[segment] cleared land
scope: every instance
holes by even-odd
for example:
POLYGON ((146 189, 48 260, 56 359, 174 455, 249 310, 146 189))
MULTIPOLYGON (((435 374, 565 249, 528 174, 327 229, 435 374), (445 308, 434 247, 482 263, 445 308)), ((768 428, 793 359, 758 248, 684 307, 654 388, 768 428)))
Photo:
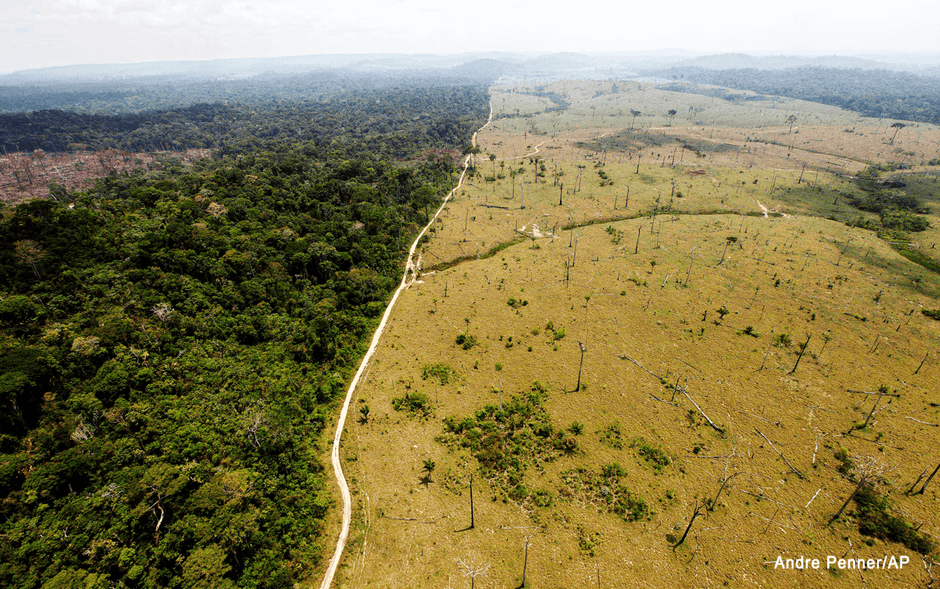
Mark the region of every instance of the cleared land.
MULTIPOLYGON (((904 494, 923 471, 937 466, 940 323, 921 312, 940 307, 938 275, 906 259, 873 232, 847 226, 844 221, 868 216, 845 203, 858 190, 851 178, 870 163, 906 160, 916 172, 938 173, 920 163, 936 157, 940 134, 933 125, 912 125, 895 134, 891 122, 866 119, 826 106, 784 99, 727 101, 622 82, 557 82, 545 86, 509 84, 493 88, 494 123, 478 135, 477 173, 448 206, 421 254, 426 272, 401 298, 359 393, 355 414, 368 405, 366 417, 348 426, 343 451, 354 502, 353 528, 337 586, 471 587, 468 571, 478 571, 473 587, 519 586, 523 575, 532 587, 755 586, 922 586, 931 581, 930 560, 899 544, 860 534, 855 503, 832 525, 827 524, 852 493, 864 462, 875 461, 877 489, 926 539, 940 539, 937 480, 921 494, 904 494), (827 555, 845 558, 909 557, 903 570, 824 570, 827 555), (773 561, 802 555, 823 560, 823 570, 776 570, 773 561), (674 549, 698 506, 700 511, 682 545, 674 549), (475 527, 469 528, 472 474, 475 527)), ((936 260, 938 216, 934 195, 929 231, 913 234, 917 251, 936 260)))
POLYGON ((50 186, 58 185, 70 190, 88 189, 93 186, 96 179, 112 174, 159 169, 168 160, 177 160, 184 164, 209 155, 210 149, 194 149, 178 152, 141 153, 111 149, 98 152, 79 150, 69 153, 46 153, 42 151, 5 153, 0 159, 0 202, 14 204, 29 199, 46 197, 50 192, 50 186))

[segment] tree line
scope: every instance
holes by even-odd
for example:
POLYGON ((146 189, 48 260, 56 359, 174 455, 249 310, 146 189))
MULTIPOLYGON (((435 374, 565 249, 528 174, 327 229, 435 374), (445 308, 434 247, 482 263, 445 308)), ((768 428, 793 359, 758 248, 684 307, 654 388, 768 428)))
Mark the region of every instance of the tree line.
POLYGON ((696 84, 712 85, 827 104, 856 112, 867 117, 896 119, 940 124, 940 79, 893 71, 805 67, 776 70, 761 70, 752 68, 716 70, 699 67, 679 67, 662 70, 651 71, 644 74, 696 84))
MULTIPOLYGON (((454 85, 450 88, 347 92, 318 111, 325 116, 305 125, 315 139, 295 138, 303 110, 297 104, 268 109, 254 119, 280 129, 268 137, 254 129, 188 168, 170 165, 155 173, 111 174, 86 191, 59 191, 56 200, 36 200, 3 210, 0 227, 0 579, 5 587, 289 587, 312 574, 324 550, 323 518, 331 503, 331 476, 319 461, 319 440, 398 279, 409 243, 456 178, 453 158, 428 155, 428 144, 460 150, 486 116, 486 88, 454 85)), ((214 121, 224 108, 194 108, 189 119, 214 121)))

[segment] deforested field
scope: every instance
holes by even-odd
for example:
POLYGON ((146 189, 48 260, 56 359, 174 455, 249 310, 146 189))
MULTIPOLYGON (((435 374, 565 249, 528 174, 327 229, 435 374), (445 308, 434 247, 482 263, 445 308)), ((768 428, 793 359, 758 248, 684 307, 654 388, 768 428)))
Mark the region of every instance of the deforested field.
POLYGON ((569 587, 766 586, 875 587, 928 586, 940 573, 933 563, 940 538, 938 463, 940 295, 938 147, 940 132, 934 125, 865 118, 831 106, 741 92, 737 100, 657 89, 652 83, 577 81, 496 83, 490 90, 494 120, 478 133, 473 169, 422 245, 420 278, 403 295, 358 395, 342 450, 353 493, 353 527, 338 585, 351 587, 569 587), (789 570, 777 564, 801 557, 820 560, 819 569, 789 570), (840 568, 838 559, 884 559, 869 569, 840 568))

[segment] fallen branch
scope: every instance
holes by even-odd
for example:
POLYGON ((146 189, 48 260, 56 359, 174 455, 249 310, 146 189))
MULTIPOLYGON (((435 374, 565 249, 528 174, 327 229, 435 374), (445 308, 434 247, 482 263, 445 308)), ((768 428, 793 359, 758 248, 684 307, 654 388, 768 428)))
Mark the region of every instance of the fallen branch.
POLYGON ((794 474, 796 474, 801 480, 807 478, 786 459, 786 458, 774 445, 765 435, 755 428, 755 430, 771 447, 784 461, 790 468, 794 474))
POLYGON ((793 509, 792 507, 772 499, 767 496, 762 494, 758 494, 739 489, 740 492, 750 495, 757 498, 767 500, 782 506, 787 507, 793 509))
POLYGON ((822 488, 819 488, 817 491, 806 505, 804 509, 808 508, 809 506, 818 495, 821 492, 822 488))
POLYGON ((689 400, 698 411, 706 420, 713 429, 722 434, 726 433, 724 429, 716 425, 701 409, 688 394, 685 390, 680 390, 689 400))
POLYGON ((637 366, 649 374, 653 376, 659 380, 661 380, 660 376, 644 367, 640 363, 633 359, 625 355, 622 355, 618 357, 623 360, 629 360, 637 366))
POLYGON ((888 396, 893 397, 900 398, 901 394, 893 394, 885 392, 872 392, 852 390, 847 390, 847 392, 857 394, 877 395, 882 396, 888 396))

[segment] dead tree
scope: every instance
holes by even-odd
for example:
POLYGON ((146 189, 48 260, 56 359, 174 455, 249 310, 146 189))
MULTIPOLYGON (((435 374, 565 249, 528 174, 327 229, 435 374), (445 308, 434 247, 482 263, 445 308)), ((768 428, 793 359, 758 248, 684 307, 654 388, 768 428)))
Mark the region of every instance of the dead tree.
POLYGON ((763 438, 780 457, 790 468, 793 473, 797 475, 801 480, 806 478, 797 468, 793 466, 783 454, 774 445, 765 435, 756 428, 755 427, 755 432, 763 438))
POLYGON ((931 481, 940 469, 940 465, 938 465, 933 472, 927 479, 924 483, 920 490, 914 494, 923 494, 927 486, 931 481))
POLYGON ((583 359, 586 348, 585 344, 579 341, 578 344, 581 352, 578 377, 575 392, 578 392, 580 389, 583 364, 583 359))
POLYGON ((807 339, 802 346, 797 360, 793 368, 789 374, 795 373, 808 345, 811 335, 808 335, 807 339))
POLYGON ((900 394, 895 394, 889 393, 886 386, 882 385, 878 392, 850 391, 850 393, 863 394, 868 394, 877 395, 877 398, 871 410, 864 423, 860 426, 855 422, 845 434, 849 434, 857 429, 862 430, 867 427, 878 406, 883 396, 886 396, 900 398, 900 394))
POLYGON ((478 575, 486 576, 486 572, 490 566, 489 564, 477 565, 472 562, 466 563, 461 559, 457 558, 456 563, 465 571, 463 576, 469 576, 471 579, 471 589, 474 589, 475 579, 478 575))
POLYGON ((682 536, 676 543, 672 545, 673 551, 677 548, 682 544, 683 544, 695 520, 702 512, 702 510, 706 508, 706 499, 701 505, 697 504, 695 508, 689 523, 682 536))
POLYGON ((713 511, 724 489, 730 481, 730 480, 743 473, 737 472, 728 477, 728 470, 732 456, 735 456, 735 448, 732 448, 732 450, 727 457, 723 473, 721 484, 715 498, 710 503, 708 507, 708 511, 713 511))
POLYGON ((863 457, 855 461, 856 466, 855 469, 858 474, 858 481, 856 487, 839 510, 829 521, 826 526, 830 525, 838 519, 850 502, 865 485, 871 484, 879 479, 883 476, 886 469, 886 465, 871 457, 863 457))
POLYGON ((474 512, 473 489, 473 473, 470 476, 470 497, 471 519, 469 529, 473 529, 475 527, 474 518, 474 512))
POLYGON ((526 586, 527 561, 528 557, 528 551, 530 544, 530 534, 526 532, 525 537, 525 552, 523 569, 522 576, 522 582, 519 588, 525 588, 526 586))

